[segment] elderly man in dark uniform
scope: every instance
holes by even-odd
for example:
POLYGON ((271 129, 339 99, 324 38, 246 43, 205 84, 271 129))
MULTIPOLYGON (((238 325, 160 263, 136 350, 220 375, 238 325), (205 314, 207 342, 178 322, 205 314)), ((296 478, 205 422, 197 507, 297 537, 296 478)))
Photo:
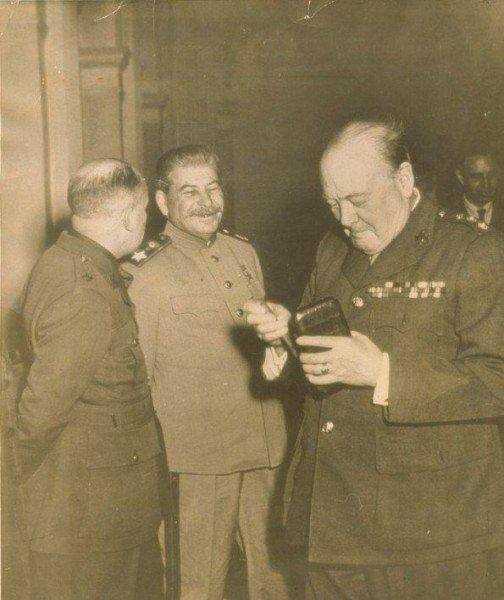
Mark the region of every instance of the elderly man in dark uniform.
MULTIPOLYGON (((498 421, 504 416, 504 243, 496 232, 436 211, 431 201, 418 190, 399 127, 383 122, 352 122, 338 133, 323 155, 321 169, 325 199, 348 235, 348 243, 331 232, 322 240, 303 300, 307 304, 331 295, 340 300, 352 333, 350 337, 312 336, 298 337, 303 370, 313 386, 341 383, 340 388, 318 399, 308 398, 286 490, 286 526, 290 544, 302 553, 307 567, 307 598, 320 599, 344 598, 376 600, 398 598, 439 600, 503 598, 504 461, 498 421), (320 346, 321 353, 302 348, 320 346)), ((248 319, 266 342, 276 344, 287 331, 288 311, 272 303, 269 312, 254 302, 247 305, 248 319)), ((279 351, 277 373, 285 360, 279 351)))
POLYGON ((132 256, 134 281, 130 289, 136 307, 142 345, 145 349, 148 372, 151 377, 154 403, 163 429, 170 470, 178 475, 180 509, 181 597, 185 600, 222 600, 233 545, 238 533, 246 558, 250 600, 270 599, 281 600, 288 595, 283 573, 273 564, 271 539, 281 523, 275 517, 279 473, 286 446, 286 429, 282 404, 261 382, 260 369, 262 350, 255 335, 246 324, 242 307, 246 300, 264 298, 261 268, 255 250, 246 239, 219 228, 224 205, 216 155, 203 146, 186 146, 169 151, 159 159, 156 201, 167 220, 163 235, 148 242, 132 256))
POLYGON ((72 214, 72 230, 65 232, 37 263, 28 282, 22 310, 32 359, 25 386, 19 399, 14 430, 22 512, 20 521, 30 549, 30 573, 33 598, 47 600, 153 600, 163 598, 161 557, 156 533, 161 519, 160 494, 162 452, 132 306, 117 259, 135 249, 142 240, 146 218, 147 190, 141 176, 126 163, 118 160, 104 160, 84 165, 69 183, 68 200, 72 214))
POLYGON ((484 150, 474 150, 468 153, 456 170, 456 176, 461 188, 461 194, 455 200, 455 211, 472 221, 479 223, 481 227, 490 226, 504 233, 504 203, 499 192, 499 173, 496 159, 491 152, 484 150))

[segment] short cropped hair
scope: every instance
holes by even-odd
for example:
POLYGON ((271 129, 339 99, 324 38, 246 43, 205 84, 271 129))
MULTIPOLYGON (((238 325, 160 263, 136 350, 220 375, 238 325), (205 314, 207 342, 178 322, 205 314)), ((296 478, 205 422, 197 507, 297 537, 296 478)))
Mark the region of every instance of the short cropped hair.
POLYGON ((350 141, 361 139, 366 139, 373 144, 377 150, 379 156, 386 161, 395 172, 403 162, 412 162, 405 141, 405 128, 402 122, 394 119, 384 119, 373 121, 352 121, 348 123, 334 135, 329 144, 328 150, 333 149, 337 145, 350 141))
POLYGON ((103 159, 83 164, 69 182, 67 199, 72 214, 84 218, 91 218, 101 216, 110 216, 122 210, 128 205, 134 204, 136 200, 135 191, 144 184, 144 179, 133 167, 126 162, 118 159, 103 159))
POLYGON ((170 178, 171 174, 177 167, 198 166, 203 166, 208 165, 218 171, 219 161, 217 154, 212 149, 207 146, 194 144, 196 145, 186 145, 174 148, 168 151, 161 156, 157 162, 156 175, 156 189, 168 193, 170 186, 172 182, 170 178))

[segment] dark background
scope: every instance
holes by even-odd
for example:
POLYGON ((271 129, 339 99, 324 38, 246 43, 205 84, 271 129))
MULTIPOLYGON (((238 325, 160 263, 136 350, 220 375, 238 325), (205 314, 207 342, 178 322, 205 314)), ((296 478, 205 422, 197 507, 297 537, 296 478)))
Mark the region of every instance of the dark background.
POLYGON ((445 196, 453 184, 452 165, 468 145, 486 143, 498 153, 504 131, 504 1, 471 0, 322 0, 304 1, 245 0, 189 1, 162 3, 153 8, 150 0, 138 3, 140 26, 138 31, 144 80, 157 79, 166 90, 169 99, 164 111, 162 131, 145 129, 144 137, 149 145, 147 172, 152 175, 158 152, 176 144, 199 142, 214 144, 222 156, 228 201, 227 223, 256 243, 261 252, 272 297, 294 304, 306 277, 317 242, 330 221, 320 199, 318 160, 331 131, 339 124, 354 116, 390 114, 407 122, 410 149, 419 179, 445 196))

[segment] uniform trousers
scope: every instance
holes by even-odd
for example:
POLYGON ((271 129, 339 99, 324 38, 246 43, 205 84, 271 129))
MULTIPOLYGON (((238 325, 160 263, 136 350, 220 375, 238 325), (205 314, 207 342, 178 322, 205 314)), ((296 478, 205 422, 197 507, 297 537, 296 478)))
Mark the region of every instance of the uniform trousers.
POLYGON ((49 554, 31 551, 31 599, 36 600, 163 600, 163 568, 158 539, 155 539, 136 547, 122 551, 77 555, 49 554))
POLYGON ((498 549, 442 562, 416 565, 363 568, 310 565, 307 570, 306 583, 306 600, 502 600, 504 596, 504 550, 498 549))
POLYGON ((254 470, 223 475, 201 475, 179 474, 181 584, 181 600, 219 600, 223 598, 227 573, 234 544, 238 538, 246 559, 248 593, 250 600, 282 600, 289 597, 284 568, 275 563, 274 543, 280 528, 279 510, 280 504, 279 484, 280 468, 254 470))

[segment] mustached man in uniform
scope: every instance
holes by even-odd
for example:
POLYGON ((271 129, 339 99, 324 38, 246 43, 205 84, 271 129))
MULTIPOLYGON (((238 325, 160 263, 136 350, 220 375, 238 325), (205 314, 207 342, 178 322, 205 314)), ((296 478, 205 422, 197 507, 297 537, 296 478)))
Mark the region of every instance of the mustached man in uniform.
POLYGON ((499 172, 496 159, 489 151, 474 151, 468 154, 457 168, 455 173, 461 188, 461 196, 455 199, 455 211, 465 217, 480 223, 480 227, 490 226, 504 233, 504 202, 499 193, 499 172))
POLYGON ((72 215, 72 229, 64 233, 36 264, 27 285, 23 308, 23 317, 32 358, 25 386, 19 399, 14 427, 22 525, 30 550, 30 578, 34 600, 155 600, 163 597, 161 556, 156 536, 160 521, 160 470, 164 456, 156 423, 132 305, 117 259, 137 248, 142 239, 146 220, 147 191, 142 177, 125 162, 110 159, 89 163, 80 168, 69 184, 68 199, 72 215))
MULTIPOLYGON (((320 244, 303 303, 311 303, 332 295, 340 301, 353 335, 349 337, 307 336, 297 338, 304 372, 311 385, 343 384, 343 388, 318 400, 306 399, 304 419, 289 472, 285 499, 287 534, 293 549, 300 551, 307 570, 307 599, 351 598, 356 599, 490 600, 504 597, 504 453, 498 425, 504 414, 504 242, 498 233, 436 210, 431 200, 418 189, 400 126, 385 122, 352 122, 338 132, 322 157, 321 171, 325 201, 348 235, 348 242, 329 232, 320 244), (310 352, 305 346, 319 346, 323 352, 310 352)), ((248 318, 265 341, 275 342, 287 332, 287 310, 271 307, 277 318, 250 302, 248 318)))
POLYGON ((286 597, 284 577, 272 564, 270 540, 275 534, 275 515, 279 470, 285 454, 286 432, 283 408, 278 400, 261 387, 260 365, 264 353, 255 335, 246 325, 242 306, 246 300, 264 298, 261 270, 255 250, 246 240, 219 229, 224 206, 216 155, 201 146, 187 146, 168 151, 158 162, 156 201, 167 220, 163 235, 147 242, 141 250, 132 256, 134 281, 130 289, 136 307, 142 345, 145 349, 154 402, 163 430, 170 469, 179 475, 181 594, 182 600, 221 600, 232 549, 238 532, 246 558, 250 599, 274 598, 280 600, 286 597))

